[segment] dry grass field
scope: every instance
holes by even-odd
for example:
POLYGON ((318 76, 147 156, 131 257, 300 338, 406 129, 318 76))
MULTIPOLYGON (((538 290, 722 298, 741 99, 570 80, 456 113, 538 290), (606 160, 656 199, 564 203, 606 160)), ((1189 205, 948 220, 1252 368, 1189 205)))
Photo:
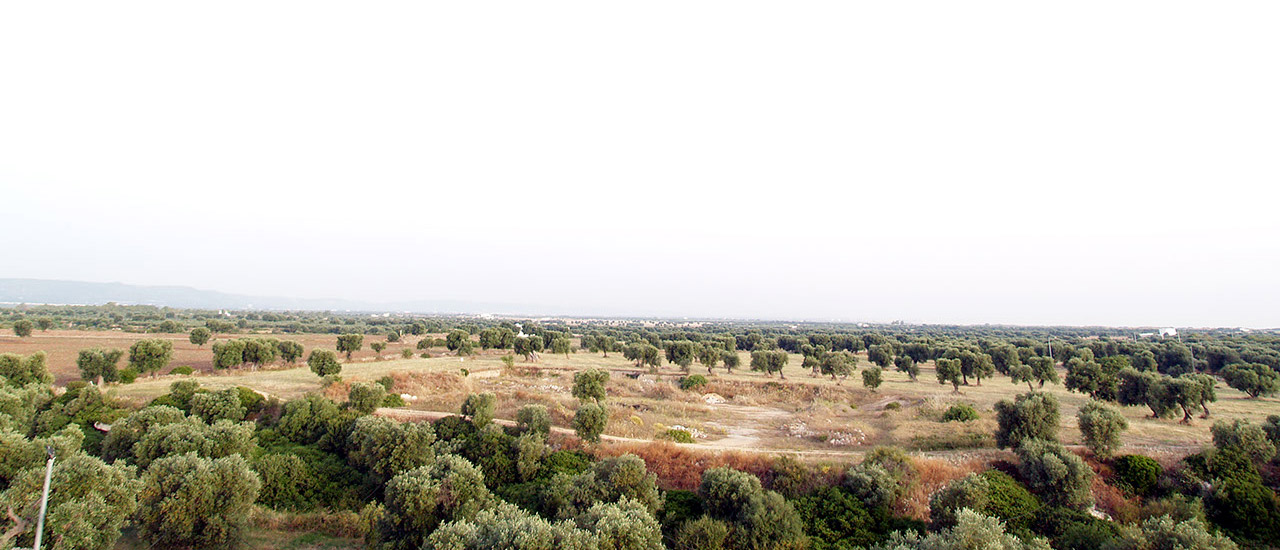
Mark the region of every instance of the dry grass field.
MULTIPOLYGON (((993 447, 994 403, 1026 392, 1026 386, 998 376, 979 385, 962 386, 958 393, 936 383, 932 363, 923 364, 919 381, 911 382, 902 372, 885 371, 883 384, 875 393, 863 388, 858 374, 840 382, 814 377, 800 367, 801 357, 792 355, 783 379, 741 369, 729 375, 719 367, 699 391, 681 391, 675 383, 684 373, 669 364, 655 373, 636 368, 617 353, 608 357, 584 352, 563 356, 545 354, 534 364, 518 359, 514 368, 506 369, 495 350, 462 359, 435 347, 430 358, 400 359, 400 349, 414 349, 416 339, 390 345, 379 360, 367 346, 343 366, 343 383, 327 387, 303 365, 211 372, 209 344, 199 349, 180 335, 147 335, 106 332, 51 331, 20 340, 11 336, 0 338, 0 352, 30 353, 41 349, 50 354, 50 366, 61 384, 76 377, 75 356, 79 349, 102 346, 124 348, 142 337, 160 337, 175 341, 175 365, 191 365, 199 371, 195 376, 210 389, 242 385, 285 400, 318 391, 342 400, 350 383, 393 376, 395 392, 409 396, 406 409, 455 413, 468 393, 486 391, 499 395, 499 418, 512 418, 517 407, 527 403, 547 404, 557 426, 568 427, 577 401, 569 394, 574 371, 599 367, 613 372, 608 389, 612 415, 607 434, 621 439, 652 440, 674 425, 690 429, 697 437, 693 447, 711 450, 788 451, 820 457, 856 454, 875 445, 893 444, 917 451, 958 455, 987 452, 993 447), (982 417, 969 423, 941 422, 942 413, 954 403, 971 403, 982 417)), ((1150 419, 1145 407, 1122 408, 1131 426, 1125 437, 1128 451, 1157 455, 1182 455, 1210 442, 1209 427, 1215 419, 1245 418, 1258 423, 1270 414, 1280 414, 1280 399, 1251 399, 1219 382, 1217 403, 1211 407, 1214 416, 1185 425, 1170 419, 1150 419)), ((110 394, 139 404, 164 393, 177 377, 166 375, 112 387, 110 394)), ((1044 387, 1062 401, 1062 440, 1070 445, 1080 443, 1073 416, 1087 398, 1054 385, 1044 387)), ((270 335, 301 342, 307 349, 335 347, 334 335, 270 335)), ((696 363, 690 372, 706 374, 696 363)))

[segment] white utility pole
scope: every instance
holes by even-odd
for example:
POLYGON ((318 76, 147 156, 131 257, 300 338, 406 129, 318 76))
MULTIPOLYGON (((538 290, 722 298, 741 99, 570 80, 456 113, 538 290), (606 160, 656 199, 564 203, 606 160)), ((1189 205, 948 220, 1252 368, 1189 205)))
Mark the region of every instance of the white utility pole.
POLYGON ((40 550, 42 542, 43 529, 46 513, 51 481, 52 469, 54 464, 55 456, 54 450, 52 446, 46 446, 48 456, 46 472, 44 479, 43 492, 38 517, 33 550, 40 550))

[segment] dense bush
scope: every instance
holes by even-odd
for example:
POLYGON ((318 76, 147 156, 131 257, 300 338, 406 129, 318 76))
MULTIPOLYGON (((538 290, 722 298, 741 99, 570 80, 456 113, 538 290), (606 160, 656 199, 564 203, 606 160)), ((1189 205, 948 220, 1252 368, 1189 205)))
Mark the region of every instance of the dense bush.
POLYGON ((362 382, 353 384, 350 389, 348 395, 348 403, 351 408, 363 414, 370 414, 379 407, 387 396, 386 390, 382 385, 375 383, 366 383, 362 382))
POLYGON ((699 491, 707 517, 726 522, 729 526, 728 548, 735 549, 774 548, 801 548, 803 544, 803 524, 793 505, 776 492, 764 490, 758 478, 746 473, 725 468, 713 468, 704 472, 699 491))
POLYGON ((961 422, 967 422, 980 419, 978 413, 971 405, 962 403, 953 405, 942 415, 942 422, 950 422, 954 421, 961 422))
POLYGON ((708 382, 705 376, 696 374, 680 378, 679 383, 679 387, 683 390, 695 390, 704 387, 708 382))
POLYGON ((192 367, 183 365, 175 367, 169 371, 169 375, 190 375, 194 373, 194 369, 192 367))
POLYGON ((977 512, 965 509, 958 512, 955 526, 947 529, 922 535, 917 531, 896 532, 885 542, 871 546, 871 550, 946 550, 957 549, 1008 550, 1048 550, 1049 546, 1044 539, 1032 538, 1025 540, 1007 532, 998 519, 985 516, 977 512))
POLYGON ((546 406, 537 404, 531 404, 523 406, 517 410, 516 417, 517 427, 521 432, 538 434, 545 436, 549 434, 551 425, 550 415, 546 406))
POLYGON ((806 535, 813 550, 851 550, 872 545, 883 540, 893 531, 911 529, 923 531, 923 523, 895 518, 885 508, 870 508, 848 488, 827 486, 819 489, 794 501, 806 535))
POLYGON ((1140 455, 1125 455, 1116 458, 1111 465, 1115 475, 1113 484, 1117 487, 1132 495, 1139 496, 1147 496, 1151 494, 1163 472, 1162 466, 1152 458, 1140 455))
POLYGON ((689 431, 681 429, 668 429, 660 435, 661 437, 678 443, 694 443, 695 441, 693 437, 689 431))
POLYGON ((469 418, 477 428, 481 428, 489 424, 493 420, 496 409, 496 398, 495 394, 486 392, 487 393, 472 394, 468 395, 462 406, 461 411, 462 415, 469 418))
POLYGON ((952 482, 932 496, 930 502, 931 517, 935 526, 945 528, 955 526, 959 511, 967 508, 1004 521, 1011 532, 1024 532, 1031 525, 1042 505, 1039 500, 1015 479, 997 470, 987 470, 952 482))

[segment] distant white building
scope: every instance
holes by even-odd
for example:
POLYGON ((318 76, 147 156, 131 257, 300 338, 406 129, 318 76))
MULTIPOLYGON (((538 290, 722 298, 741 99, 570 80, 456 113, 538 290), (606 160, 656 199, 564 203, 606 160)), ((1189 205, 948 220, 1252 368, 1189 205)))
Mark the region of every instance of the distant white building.
POLYGON ((1161 338, 1168 337, 1177 337, 1177 329, 1170 327, 1168 328, 1164 328, 1160 329, 1159 333, 1161 338))

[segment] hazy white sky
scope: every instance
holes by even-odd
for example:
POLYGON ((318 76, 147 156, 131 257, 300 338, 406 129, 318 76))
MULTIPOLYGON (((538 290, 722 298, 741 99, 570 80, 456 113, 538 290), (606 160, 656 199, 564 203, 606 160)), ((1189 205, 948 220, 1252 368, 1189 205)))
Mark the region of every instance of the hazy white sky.
POLYGON ((5 3, 0 17, 0 276, 183 285, 240 293, 370 300, 443 299, 552 304, 592 313, 979 323, 1280 326, 1280 32, 1280 3, 1258 2, 689 2, 646 2, 163 2, 5 3))

